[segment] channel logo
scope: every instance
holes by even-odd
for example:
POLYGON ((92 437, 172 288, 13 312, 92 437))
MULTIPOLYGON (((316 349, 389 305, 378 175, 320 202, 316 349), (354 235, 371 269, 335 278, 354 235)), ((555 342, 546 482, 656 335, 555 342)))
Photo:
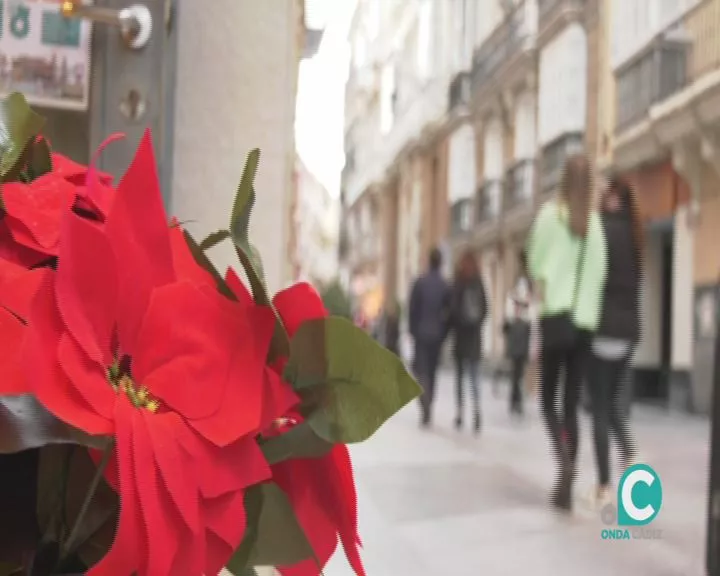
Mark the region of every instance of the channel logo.
POLYGON ((659 476, 652 467, 645 464, 638 464, 628 468, 623 475, 619 483, 617 493, 617 507, 612 503, 605 506, 601 512, 601 518, 604 524, 619 526, 614 529, 603 529, 601 534, 602 539, 613 540, 644 539, 662 539, 662 530, 647 528, 645 527, 654 521, 662 508, 663 496, 662 483, 659 476))

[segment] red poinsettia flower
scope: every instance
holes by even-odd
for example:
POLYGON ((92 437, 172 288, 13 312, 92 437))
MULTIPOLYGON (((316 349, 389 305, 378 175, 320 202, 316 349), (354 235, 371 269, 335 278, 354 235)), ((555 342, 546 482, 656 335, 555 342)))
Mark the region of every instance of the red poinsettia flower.
POLYGON ((4 352, 0 356, 0 395, 7 395, 20 394, 28 390, 23 377, 19 358, 31 302, 40 284, 41 278, 41 272, 36 270, 28 270, 21 266, 0 258, 0 348, 4 352))
POLYGON ((102 221, 108 212, 113 198, 112 177, 94 169, 97 157, 108 144, 118 139, 122 135, 113 135, 101 145, 89 167, 85 167, 57 153, 52 154, 53 170, 28 183, 10 182, 3 184, 2 193, 4 212, 0 220, 0 256, 27 267, 35 266, 50 256, 57 256, 61 221, 65 213, 76 207, 95 219, 102 221))
MULTIPOLYGON (((345 444, 337 444, 324 457, 309 459, 290 459, 272 466, 273 479, 289 497, 299 521, 312 546, 320 565, 324 566, 336 550, 339 536, 349 562, 358 576, 364 576, 364 570, 358 549, 360 542, 357 532, 357 498, 349 452, 345 444)), ((290 337, 294 334, 304 321, 328 316, 328 312, 316 290, 308 283, 298 283, 274 296, 273 303, 290 337)), ((314 559, 309 559, 291 567, 277 567, 284 576, 318 576, 318 566, 314 559)), ((298 412, 292 411, 284 414, 280 430, 275 427, 269 434, 276 434, 304 420, 298 412)), ((235 274, 228 274, 228 283, 242 301, 252 298, 235 274)), ((282 359, 272 367, 277 374, 282 374, 286 359, 282 359)))
POLYGON ((147 133, 129 170, 121 182, 103 228, 70 212, 64 217, 57 271, 43 270, 43 282, 32 305, 23 356, 26 375, 36 396, 55 416, 91 434, 114 436, 114 460, 107 476, 119 491, 121 502, 119 522, 112 548, 88 575, 217 574, 242 539, 245 527, 244 488, 269 478, 270 471, 253 436, 260 426, 264 364, 275 319, 270 310, 243 306, 185 279, 188 270, 177 271, 159 188, 150 138, 147 133))

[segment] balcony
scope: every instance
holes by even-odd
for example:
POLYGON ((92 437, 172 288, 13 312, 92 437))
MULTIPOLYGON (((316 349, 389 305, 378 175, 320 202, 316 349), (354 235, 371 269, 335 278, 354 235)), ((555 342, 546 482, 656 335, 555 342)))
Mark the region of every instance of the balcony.
POLYGON ((535 162, 531 159, 524 159, 516 162, 507 172, 506 181, 507 183, 503 209, 507 212, 524 205, 529 205, 532 201, 533 197, 535 170, 535 162))
POLYGON ((687 73, 686 64, 688 47, 687 42, 660 37, 634 59, 616 72, 617 85, 617 123, 616 130, 620 132, 635 124, 646 117, 651 106, 664 100, 682 89, 686 82, 687 73))
POLYGON ((449 86, 448 103, 448 111, 452 112, 458 108, 469 105, 471 93, 471 76, 469 72, 460 72, 454 76, 449 86))
POLYGON ((501 206, 503 183, 501 179, 487 179, 478 189, 476 196, 476 211, 477 223, 480 225, 492 222, 498 218, 501 210, 501 206))
POLYGON ((553 36, 565 23, 570 21, 574 17, 582 13, 588 0, 537 0, 538 8, 538 27, 540 32, 540 36, 547 38, 553 36))
POLYGON ((458 236, 466 234, 472 230, 474 217, 473 209, 474 209, 472 198, 458 200, 451 205, 451 220, 450 227, 452 236, 458 236))
POLYGON ((580 152, 584 150, 584 133, 567 133, 562 135, 543 147, 541 154, 541 161, 539 189, 540 193, 549 193, 559 186, 561 180, 566 158, 571 155, 580 152))
POLYGON ((691 143, 707 128, 720 123, 720 0, 699 0, 637 49, 627 62, 622 64, 616 71, 618 117, 613 148, 613 164, 617 170, 628 170, 645 163, 654 162, 667 155, 667 151, 682 142, 691 143))
POLYGON ((616 71, 617 96, 617 131, 622 132, 647 118, 651 107, 667 100, 706 74, 720 68, 720 0, 704 0, 700 4, 660 33, 633 58, 616 71))
POLYGON ((475 91, 481 90, 490 82, 496 79, 504 65, 527 48, 534 47, 534 40, 537 29, 536 11, 530 8, 533 4, 533 0, 528 0, 519 3, 507 17, 483 43, 473 56, 472 75, 472 84, 475 91))

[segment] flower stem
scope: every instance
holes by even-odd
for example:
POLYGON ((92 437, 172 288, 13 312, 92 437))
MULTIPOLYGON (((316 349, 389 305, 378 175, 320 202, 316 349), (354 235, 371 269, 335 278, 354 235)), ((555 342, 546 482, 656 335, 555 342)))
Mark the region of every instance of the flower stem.
POLYGON ((102 458, 97 468, 94 476, 86 494, 79 512, 63 548, 63 552, 62 556, 66 558, 73 550, 73 546, 83 524, 83 520, 89 509, 90 505, 108 464, 114 448, 114 439, 110 439, 106 447, 103 452, 102 458))

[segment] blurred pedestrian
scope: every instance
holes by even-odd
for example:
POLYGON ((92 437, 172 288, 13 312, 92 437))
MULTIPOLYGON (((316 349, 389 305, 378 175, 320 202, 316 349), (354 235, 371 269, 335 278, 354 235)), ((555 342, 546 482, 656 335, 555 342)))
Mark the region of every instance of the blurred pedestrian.
POLYGON ((456 413, 455 426, 458 430, 463 426, 465 388, 464 379, 468 377, 472 399, 473 421, 474 432, 479 433, 481 426, 480 395, 480 363, 482 356, 482 327, 487 316, 488 304, 485 290, 480 273, 476 256, 472 250, 468 249, 462 255, 458 264, 452 289, 451 308, 451 328, 453 335, 453 347, 456 375, 456 413))
POLYGON ((597 506, 601 507, 610 501, 609 432, 614 432, 625 465, 631 464, 635 456, 634 442, 630 434, 625 403, 631 396, 626 389, 629 383, 627 377, 629 364, 640 335, 640 321, 639 298, 642 271, 643 227, 636 198, 629 186, 619 179, 611 179, 602 199, 602 219, 607 250, 607 274, 598 329, 593 339, 587 376, 588 380, 594 428, 594 441, 598 472, 598 485, 592 498, 597 506))
POLYGON ((413 368, 416 376, 423 389, 423 393, 420 398, 421 412, 421 426, 426 427, 431 424, 437 370, 443 342, 447 333, 450 309, 450 288, 441 275, 442 257, 441 252, 436 248, 430 252, 428 271, 416 280, 411 290, 409 310, 409 329, 414 342, 414 351, 413 368))
MULTIPOLYGON (((510 378, 511 382, 510 403, 510 413, 519 416, 523 414, 523 395, 522 386, 529 354, 531 326, 530 319, 530 294, 528 282, 522 271, 515 285, 508 295, 506 305, 506 313, 503 328, 505 340, 506 355, 510 364, 510 378)), ((523 258, 521 254, 521 270, 523 258)))
POLYGON ((598 327, 607 256, 602 225, 599 215, 592 207, 592 173, 590 163, 584 155, 573 155, 566 160, 557 197, 546 202, 539 211, 528 239, 528 262, 529 272, 541 300, 541 406, 558 462, 558 480, 552 495, 552 505, 566 511, 572 509, 572 487, 579 442, 577 408, 581 383, 586 370, 587 356, 591 335, 598 327), (556 403, 561 375, 564 374, 562 415, 557 414, 556 403))
POLYGON ((399 305, 395 299, 390 299, 385 306, 379 325, 379 340, 387 349, 397 355, 400 354, 399 346, 400 332, 400 324, 399 305))

